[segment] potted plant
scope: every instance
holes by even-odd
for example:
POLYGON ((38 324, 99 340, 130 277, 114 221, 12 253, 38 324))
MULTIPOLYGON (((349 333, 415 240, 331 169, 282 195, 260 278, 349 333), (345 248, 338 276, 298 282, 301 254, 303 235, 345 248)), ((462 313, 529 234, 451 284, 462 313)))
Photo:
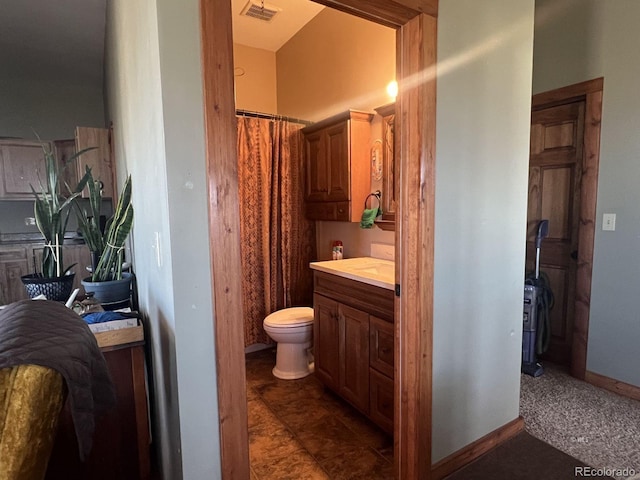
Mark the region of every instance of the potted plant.
MULTIPOLYGON (((79 196, 85 181, 84 177, 73 192, 67 197, 61 195, 60 181, 61 169, 52 150, 43 145, 46 178, 44 184, 40 178, 39 192, 31 185, 32 191, 35 197, 34 212, 37 227, 43 236, 45 244, 43 248, 41 271, 21 277, 23 283, 30 297, 34 297, 43 294, 50 300, 63 301, 67 300, 71 292, 74 280, 73 265, 65 267, 63 259, 63 244, 70 211, 70 207, 75 198, 79 196)), ((68 167, 71 162, 89 149, 84 149, 69 158, 64 168, 68 167)))
POLYGON ((81 281, 86 293, 93 293, 94 297, 107 309, 123 306, 129 301, 130 292, 131 273, 123 272, 125 242, 132 228, 134 211, 131 202, 131 175, 127 177, 113 215, 107 222, 104 234, 100 228, 100 215, 102 199, 102 192, 97 181, 93 179, 91 171, 87 166, 85 175, 89 192, 89 211, 83 210, 78 203, 74 202, 80 230, 92 254, 92 275, 81 281))

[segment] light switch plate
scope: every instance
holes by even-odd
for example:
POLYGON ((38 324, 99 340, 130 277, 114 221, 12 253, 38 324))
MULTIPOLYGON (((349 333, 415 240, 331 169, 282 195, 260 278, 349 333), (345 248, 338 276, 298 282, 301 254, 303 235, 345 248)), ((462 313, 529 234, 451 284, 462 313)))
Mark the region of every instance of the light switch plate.
POLYGON ((603 222, 602 229, 605 231, 615 231, 616 215, 617 214, 611 213, 606 213, 604 214, 603 215, 603 222))

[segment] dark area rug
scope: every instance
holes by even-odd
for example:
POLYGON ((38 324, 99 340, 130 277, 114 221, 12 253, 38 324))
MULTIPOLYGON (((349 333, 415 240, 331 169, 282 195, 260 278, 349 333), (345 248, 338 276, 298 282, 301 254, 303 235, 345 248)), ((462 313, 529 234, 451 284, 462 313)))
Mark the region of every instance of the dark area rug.
POLYGON ((610 476, 597 476, 593 470, 583 475, 579 474, 590 468, 574 458, 524 432, 522 432, 510 440, 500 445, 467 466, 447 477, 448 480, 565 480, 577 478, 604 479, 610 479, 610 476))

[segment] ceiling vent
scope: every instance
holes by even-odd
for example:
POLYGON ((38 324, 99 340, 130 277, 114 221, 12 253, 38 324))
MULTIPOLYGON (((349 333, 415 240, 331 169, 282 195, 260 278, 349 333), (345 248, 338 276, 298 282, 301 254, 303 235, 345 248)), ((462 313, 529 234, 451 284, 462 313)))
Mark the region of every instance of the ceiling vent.
POLYGON ((254 0, 250 0, 247 4, 242 10, 241 15, 250 17, 258 19, 263 21, 270 22, 274 17, 278 13, 282 10, 281 8, 258 1, 254 0))

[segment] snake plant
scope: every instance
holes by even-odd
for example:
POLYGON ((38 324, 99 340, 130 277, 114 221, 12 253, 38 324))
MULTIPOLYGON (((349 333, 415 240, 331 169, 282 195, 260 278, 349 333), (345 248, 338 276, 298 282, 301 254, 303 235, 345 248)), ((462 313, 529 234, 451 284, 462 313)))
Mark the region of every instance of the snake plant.
POLYGON ((93 216, 90 223, 87 218, 79 220, 84 233, 84 225, 90 225, 87 230, 92 242, 96 241, 96 245, 101 245, 101 249, 93 251, 99 252, 99 260, 96 267, 92 273, 91 282, 99 282, 122 279, 122 264, 124 260, 124 246, 127 238, 132 228, 134 211, 131 202, 131 176, 129 175, 126 180, 121 193, 113 216, 108 220, 104 236, 98 241, 99 229, 97 222, 99 218, 99 204, 101 200, 100 190, 95 188, 95 182, 90 178, 88 183, 91 194, 91 201, 93 216))
MULTIPOLYGON (((34 214, 37 227, 44 237, 45 245, 43 251, 41 276, 46 278, 59 277, 67 274, 74 265, 64 268, 62 247, 70 211, 70 206, 79 195, 83 187, 84 177, 73 192, 67 197, 62 196, 60 190, 60 177, 62 170, 56 159, 52 150, 43 144, 46 178, 44 182, 39 178, 39 185, 40 191, 36 191, 32 184, 31 189, 35 197, 34 208, 34 214)), ((84 149, 71 156, 67 161, 65 168, 75 159, 90 149, 84 149)))
MULTIPOLYGON (((73 202, 73 204, 78 222, 78 226, 90 252, 94 252, 100 254, 104 248, 104 241, 99 221, 101 213, 102 193, 100 186, 100 182, 93 178, 90 166, 85 166, 85 174, 78 187, 81 192, 85 185, 88 187, 89 195, 89 211, 84 211, 78 202, 73 202)), ((97 266, 93 265, 94 269, 97 266)))

